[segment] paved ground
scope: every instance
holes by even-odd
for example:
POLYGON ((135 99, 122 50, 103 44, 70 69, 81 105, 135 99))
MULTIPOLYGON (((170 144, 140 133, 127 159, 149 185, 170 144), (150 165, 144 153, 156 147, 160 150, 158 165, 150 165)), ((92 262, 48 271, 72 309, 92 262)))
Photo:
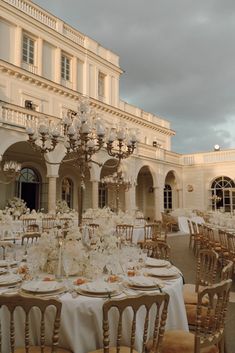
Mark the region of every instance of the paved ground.
MULTIPOLYGON (((195 271, 196 265, 195 258, 191 249, 190 251, 188 247, 189 235, 173 235, 168 237, 168 242, 171 247, 171 257, 172 261, 177 267, 181 269, 182 273, 184 274, 185 282, 188 283, 195 283, 195 271)), ((230 302, 228 311, 226 329, 226 339, 227 353, 235 353, 235 280, 233 280, 230 302)))

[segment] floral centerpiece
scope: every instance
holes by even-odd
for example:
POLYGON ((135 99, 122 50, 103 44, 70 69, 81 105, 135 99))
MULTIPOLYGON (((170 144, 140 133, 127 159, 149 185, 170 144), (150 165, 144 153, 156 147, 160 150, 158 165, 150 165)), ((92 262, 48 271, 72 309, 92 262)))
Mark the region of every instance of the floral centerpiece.
POLYGON ((67 213, 71 212, 71 210, 67 204, 68 203, 64 200, 57 200, 56 205, 56 211, 57 215, 59 212, 60 214, 67 213))
POLYGON ((11 215, 15 218, 19 218, 22 214, 26 213, 27 209, 26 203, 21 199, 17 197, 13 197, 13 198, 7 201, 7 205, 5 208, 6 213, 10 214, 11 215))

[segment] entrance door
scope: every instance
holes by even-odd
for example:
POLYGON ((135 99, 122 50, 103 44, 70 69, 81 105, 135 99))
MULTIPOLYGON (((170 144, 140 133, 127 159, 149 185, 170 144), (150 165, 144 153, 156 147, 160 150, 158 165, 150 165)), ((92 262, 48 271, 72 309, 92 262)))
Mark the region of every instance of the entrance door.
POLYGON ((38 184, 32 183, 25 183, 23 182, 21 186, 21 198, 26 202, 27 208, 30 208, 30 210, 35 209, 35 210, 38 209, 37 201, 38 197, 37 196, 37 192, 38 184))
POLYGON ((40 208, 40 189, 41 191, 40 185, 41 185, 39 176, 38 175, 33 169, 27 168, 23 168, 19 177, 17 181, 17 196, 25 201, 27 206, 30 210, 34 209, 37 210, 40 208))

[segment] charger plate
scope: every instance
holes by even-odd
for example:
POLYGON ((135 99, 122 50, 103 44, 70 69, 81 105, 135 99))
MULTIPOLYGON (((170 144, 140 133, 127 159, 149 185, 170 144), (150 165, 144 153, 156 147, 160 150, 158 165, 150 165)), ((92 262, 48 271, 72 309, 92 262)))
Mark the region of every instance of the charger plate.
POLYGON ((157 259, 148 257, 145 263, 146 266, 149 267, 166 267, 171 266, 170 262, 166 260, 161 259, 157 259))
POLYGON ((114 296, 120 294, 120 292, 119 288, 116 284, 108 283, 104 281, 93 281, 95 282, 91 282, 85 283, 79 286, 74 286, 75 290, 80 294, 87 296, 98 297, 109 297, 114 296))
POLYGON ((65 290, 64 284, 62 282, 50 281, 32 280, 33 281, 24 282, 21 287, 21 290, 28 293, 45 294, 51 293, 55 293, 62 290, 65 290))
POLYGON ((5 274, 4 276, 4 274, 0 276, 0 286, 7 286, 16 284, 21 282, 22 280, 22 279, 19 275, 13 274, 5 274))

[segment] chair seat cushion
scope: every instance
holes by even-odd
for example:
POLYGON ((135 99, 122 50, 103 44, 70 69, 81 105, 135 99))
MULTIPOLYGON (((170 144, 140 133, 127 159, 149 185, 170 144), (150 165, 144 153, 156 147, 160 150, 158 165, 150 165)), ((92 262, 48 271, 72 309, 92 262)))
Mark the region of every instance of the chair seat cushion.
MULTIPOLYGON (((30 353, 41 353, 41 347, 39 346, 30 346, 30 353)), ((64 348, 60 348, 58 347, 56 351, 56 353, 73 353, 73 352, 64 348)), ((14 350, 14 353, 25 353, 25 349, 24 347, 22 348, 18 348, 14 350)), ((51 346, 45 346, 44 351, 44 353, 51 353, 51 346)))
MULTIPOLYGON (((185 305, 188 322, 188 324, 194 326, 196 325, 197 307, 196 305, 191 304, 187 304, 185 305)), ((207 307, 205 306, 201 308, 201 325, 203 326, 205 324, 207 316, 207 307)), ((213 323, 213 317, 212 313, 215 311, 212 309, 211 308, 211 313, 210 322, 211 326, 213 323)))
MULTIPOLYGON (((130 347, 125 346, 121 346, 120 349, 119 353, 130 353, 130 347)), ((110 347, 109 349, 109 353, 115 353, 117 352, 117 348, 115 347, 110 347)), ((105 352, 103 350, 103 348, 98 350, 94 351, 88 353, 101 353, 105 352)), ((139 353, 135 350, 131 351, 134 353, 139 353)))
MULTIPOLYGON (((165 332, 163 339, 162 349, 161 353, 194 353, 194 344, 195 338, 194 334, 184 331, 174 330, 176 331, 169 331, 165 332)), ((200 353, 219 353, 218 349, 215 345, 211 345, 211 346, 200 349, 200 353)))

